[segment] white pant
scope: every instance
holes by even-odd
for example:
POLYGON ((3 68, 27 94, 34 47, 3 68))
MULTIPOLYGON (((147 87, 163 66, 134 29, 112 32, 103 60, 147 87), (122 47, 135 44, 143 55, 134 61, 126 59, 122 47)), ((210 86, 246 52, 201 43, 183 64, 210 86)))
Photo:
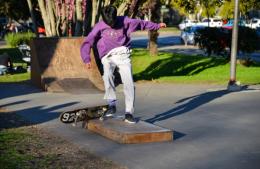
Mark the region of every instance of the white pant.
POLYGON ((135 97, 134 84, 132 76, 132 69, 130 57, 130 50, 126 47, 122 46, 111 50, 108 54, 101 59, 103 66, 104 71, 103 78, 105 88, 105 92, 104 99, 111 100, 116 100, 116 95, 115 91, 116 91, 114 83, 114 78, 113 73, 116 67, 118 67, 122 82, 123 83, 125 100, 125 111, 129 113, 133 113, 134 111, 134 101, 135 97))

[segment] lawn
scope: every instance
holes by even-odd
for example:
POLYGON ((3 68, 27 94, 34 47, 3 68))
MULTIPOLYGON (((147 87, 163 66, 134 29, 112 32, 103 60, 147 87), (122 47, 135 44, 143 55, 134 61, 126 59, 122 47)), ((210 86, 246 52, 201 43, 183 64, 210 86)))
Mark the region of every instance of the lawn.
MULTIPOLYGON (((2 54, 7 53, 10 57, 14 67, 20 66, 26 69, 26 64, 22 59, 22 55, 18 49, 16 48, 10 48, 6 47, 4 48, 0 48, 0 58, 2 54)), ((0 83, 3 82, 19 82, 29 80, 30 76, 30 73, 28 72, 21 71, 19 72, 15 72, 11 74, 3 75, 5 76, 0 76, 0 83)))
MULTIPOLYGON (((132 58, 134 78, 136 81, 141 80, 152 80, 160 82, 187 83, 206 83, 223 84, 227 84, 229 77, 230 66, 229 61, 224 58, 218 57, 193 56, 180 54, 165 53, 161 53, 156 57, 150 57, 147 51, 142 49, 135 49, 133 52, 132 58)), ((237 80, 244 84, 260 84, 260 64, 254 63, 251 67, 247 67, 237 64, 237 80)))
POLYGON ((75 145, 55 135, 44 130, 40 126, 32 125, 14 113, 5 111, 0 109, 0 117, 1 121, 0 126, 0 169, 16 169, 20 168, 22 169, 59 168, 91 168, 114 169, 125 169, 125 167, 119 165, 109 160, 102 158, 83 150, 75 145))
MULTIPOLYGON (((132 54, 133 72, 135 81, 150 80, 161 82, 184 83, 200 83, 227 84, 230 74, 229 75, 230 68, 229 61, 223 58, 219 57, 192 56, 180 54, 166 53, 167 52, 160 53, 155 57, 150 57, 148 51, 143 49, 134 49, 132 54)), ((237 80, 244 84, 260 84, 260 63, 254 63, 252 66, 248 67, 243 66, 239 64, 237 66, 237 80)), ((0 82, 17 82, 29 80, 30 76, 30 73, 20 73, 8 74, 0 77, 0 82)), ((21 59, 21 55, 18 49, 14 48, 4 48, 0 50, 0 54, 6 52, 10 55, 13 61, 15 66, 25 66, 25 63, 21 59)))

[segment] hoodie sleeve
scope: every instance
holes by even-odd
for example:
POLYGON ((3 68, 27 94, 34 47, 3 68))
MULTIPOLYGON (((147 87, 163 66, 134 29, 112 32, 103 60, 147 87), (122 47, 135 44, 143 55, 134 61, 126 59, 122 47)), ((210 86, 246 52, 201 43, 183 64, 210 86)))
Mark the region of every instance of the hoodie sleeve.
POLYGON ((148 21, 146 21, 138 19, 134 19, 126 18, 126 21, 129 26, 129 30, 130 32, 134 32, 140 30, 158 30, 160 27, 160 25, 156 23, 148 21))
POLYGON ((82 59, 84 63, 89 63, 91 61, 90 56, 90 54, 91 48, 96 40, 99 39, 100 35, 100 31, 98 27, 99 26, 95 26, 93 29, 88 35, 85 39, 81 46, 80 50, 81 56, 82 59))

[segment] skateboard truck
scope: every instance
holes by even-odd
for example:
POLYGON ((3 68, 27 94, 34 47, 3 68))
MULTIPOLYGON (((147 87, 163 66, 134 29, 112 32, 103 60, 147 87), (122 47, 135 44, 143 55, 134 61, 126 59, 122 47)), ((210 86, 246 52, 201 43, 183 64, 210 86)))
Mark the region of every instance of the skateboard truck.
MULTIPOLYGON (((87 120, 88 116, 88 114, 91 114, 91 110, 89 108, 88 110, 84 109, 82 110, 78 110, 80 111, 76 112, 75 119, 74 123, 72 124, 74 127, 77 126, 78 119, 81 119, 81 120, 78 121, 82 121, 83 118, 85 120, 87 120)), ((106 107, 102 107, 102 109, 98 109, 96 113, 100 116, 101 119, 104 115, 104 114, 107 110, 107 109, 106 107)), ((104 120, 103 118, 102 120, 104 120)))
POLYGON ((85 110, 78 110, 80 111, 76 112, 75 119, 74 123, 71 125, 76 126, 77 126, 78 118, 82 119, 86 119, 85 118, 87 115, 87 111, 85 110))

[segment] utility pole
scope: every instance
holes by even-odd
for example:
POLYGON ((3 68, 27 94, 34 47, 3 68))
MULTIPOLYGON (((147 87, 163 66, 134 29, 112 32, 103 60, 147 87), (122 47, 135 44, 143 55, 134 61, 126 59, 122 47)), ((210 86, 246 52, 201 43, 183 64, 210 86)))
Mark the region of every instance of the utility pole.
POLYGON ((228 90, 231 91, 237 91, 241 89, 240 83, 236 81, 236 60, 238 49, 238 31, 239 13, 239 0, 235 0, 234 18, 232 34, 232 40, 231 53, 230 70, 230 78, 228 86, 228 90))

